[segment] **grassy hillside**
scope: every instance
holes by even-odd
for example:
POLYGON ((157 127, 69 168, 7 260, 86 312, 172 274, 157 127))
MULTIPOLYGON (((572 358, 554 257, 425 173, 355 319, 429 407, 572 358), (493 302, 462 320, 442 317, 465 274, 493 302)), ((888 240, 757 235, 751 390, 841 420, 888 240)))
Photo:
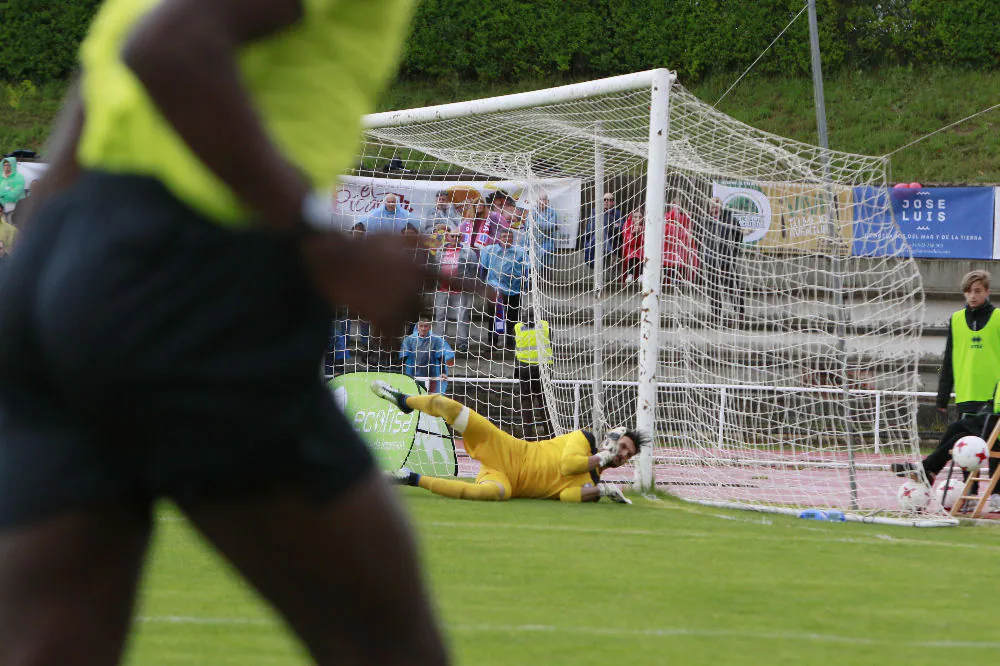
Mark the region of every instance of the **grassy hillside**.
MULTIPOLYGON (((917 70, 908 68, 862 72, 832 77, 825 82, 830 146, 834 149, 881 156, 937 129, 1000 102, 1000 71, 981 72, 950 69, 917 70)), ((1000 108, 897 153, 892 159, 892 181, 983 184, 1000 182, 1000 108)), ((719 105, 720 110, 744 122, 767 131, 811 143, 818 143, 811 79, 771 79, 750 74, 719 105)), ((65 86, 53 84, 42 87, 0 85, 0 150, 7 151, 17 148, 39 148, 44 141, 65 86)), ((515 84, 469 84, 455 80, 442 82, 397 82, 380 101, 379 110, 401 109, 541 88, 573 82, 568 80, 525 80, 515 84)), ((734 75, 716 77, 688 86, 696 96, 713 104, 738 76, 734 75)))

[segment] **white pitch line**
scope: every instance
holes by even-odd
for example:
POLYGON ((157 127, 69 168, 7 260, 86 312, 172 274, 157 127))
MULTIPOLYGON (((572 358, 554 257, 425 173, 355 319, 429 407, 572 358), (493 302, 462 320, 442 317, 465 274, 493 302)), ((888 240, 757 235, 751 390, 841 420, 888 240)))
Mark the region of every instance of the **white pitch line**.
MULTIPOLYGON (((706 532, 685 530, 662 530, 618 529, 596 527, 545 525, 532 525, 520 523, 476 523, 437 521, 417 521, 417 525, 434 527, 472 529, 488 529, 493 530, 503 528, 525 531, 590 533, 595 534, 610 534, 622 536, 663 536, 668 534, 672 538, 730 539, 742 541, 761 541, 835 543, 843 543, 859 545, 875 545, 888 543, 902 545, 957 549, 995 551, 1000 553, 1000 545, 974 544, 924 540, 901 537, 892 537, 881 533, 868 535, 860 534, 842 537, 835 536, 838 525, 832 525, 827 529, 805 524, 794 526, 795 530, 820 531, 828 537, 797 536, 786 533, 769 535, 759 534, 706 532)), ((763 524, 756 521, 751 521, 755 524, 763 524)))
MULTIPOLYGON (((631 629, 580 627, 562 627, 547 625, 485 625, 445 625, 450 631, 525 633, 596 634, 612 637, 685 637, 760 639, 784 641, 825 642, 861 645, 897 645, 901 641, 895 641, 842 635, 790 632, 768 632, 725 630, 710 630, 683 628, 631 629)), ((952 648, 961 647, 979 649, 995 649, 1000 646, 1000 641, 905 641, 906 646, 933 648, 952 648)))
POLYGON ((276 625, 276 621, 265 618, 244 618, 222 617, 188 616, 141 616, 134 619, 138 623, 163 624, 204 625, 221 625, 225 626, 246 625, 260 626, 267 625, 276 625))
MULTIPOLYGON (((466 633, 563 634, 596 635, 625 638, 666 638, 677 637, 754 639, 819 643, 835 643, 855 645, 904 645, 908 647, 953 649, 960 648, 994 650, 1000 648, 1000 641, 899 641, 842 635, 792 632, 767 632, 714 629, 710 630, 678 627, 638 629, 603 628, 528 624, 524 625, 480 624, 444 624, 445 631, 466 633)), ((260 618, 207 617, 187 616, 145 616, 136 618, 137 623, 164 624, 253 626, 277 626, 277 621, 260 618)))

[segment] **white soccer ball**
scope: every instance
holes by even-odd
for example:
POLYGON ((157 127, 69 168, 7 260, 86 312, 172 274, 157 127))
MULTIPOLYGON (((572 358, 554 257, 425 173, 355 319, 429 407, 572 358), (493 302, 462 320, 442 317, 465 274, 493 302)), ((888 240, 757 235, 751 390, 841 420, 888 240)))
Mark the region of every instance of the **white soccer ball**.
POLYGON ((972 435, 962 437, 954 444, 952 456, 955 463, 964 469, 971 471, 978 471, 982 465, 989 457, 988 448, 986 443, 982 438, 972 435))
POLYGON ((900 509, 911 512, 921 511, 927 508, 930 502, 931 496, 930 488, 926 484, 910 479, 903 483, 897 491, 897 498, 900 509))
POLYGON ((962 492, 965 484, 962 479, 954 479, 943 481, 937 486, 935 493, 938 503, 946 510, 950 510, 958 499, 962 492))

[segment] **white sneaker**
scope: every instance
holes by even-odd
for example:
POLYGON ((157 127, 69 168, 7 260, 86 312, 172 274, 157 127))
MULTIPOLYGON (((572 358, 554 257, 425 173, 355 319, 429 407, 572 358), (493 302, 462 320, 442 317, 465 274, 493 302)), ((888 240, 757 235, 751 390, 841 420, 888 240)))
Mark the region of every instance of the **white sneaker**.
POLYGON ((1000 494, 992 494, 989 498, 987 504, 985 508, 986 512, 992 513, 996 513, 1000 512, 1000 494))
POLYGON ((407 395, 400 391, 395 389, 385 381, 377 380, 370 383, 370 389, 376 396, 394 404, 404 413, 410 413, 414 410, 406 404, 407 395))
POLYGON ((598 485, 600 497, 606 497, 617 503, 628 504, 632 504, 632 501, 625 496, 620 488, 616 484, 602 483, 598 485))

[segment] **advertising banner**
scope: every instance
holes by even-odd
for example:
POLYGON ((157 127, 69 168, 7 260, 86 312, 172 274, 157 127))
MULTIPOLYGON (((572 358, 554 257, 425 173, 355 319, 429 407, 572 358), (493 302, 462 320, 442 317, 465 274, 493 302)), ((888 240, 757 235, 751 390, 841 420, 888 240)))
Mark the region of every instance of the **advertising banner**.
POLYGON ((860 256, 893 256, 901 253, 902 240, 892 233, 891 222, 894 221, 912 252, 912 256, 920 258, 994 259, 994 229, 996 216, 994 208, 994 189, 979 187, 957 188, 894 188, 887 190, 866 187, 855 189, 855 198, 861 203, 856 207, 853 253, 860 256), (892 211, 892 220, 887 219, 886 196, 892 211))
POLYGON ((475 216, 474 206, 481 203, 492 191, 503 190, 517 200, 519 206, 534 208, 538 195, 548 194, 550 207, 556 212, 559 231, 556 241, 557 248, 574 248, 579 231, 582 182, 578 179, 552 178, 533 181, 530 188, 526 182, 504 181, 438 181, 399 179, 365 178, 345 176, 341 180, 334 194, 333 207, 338 213, 359 218, 381 205, 387 193, 396 194, 402 206, 421 220, 429 216, 436 204, 436 192, 443 190, 449 192, 451 200, 459 213, 467 217, 475 216))
POLYGON ((713 184, 713 196, 720 198, 724 207, 730 210, 744 231, 744 242, 761 247, 806 252, 831 251, 831 238, 839 238, 836 245, 844 255, 849 251, 852 235, 852 217, 853 194, 850 188, 839 186, 808 185, 787 183, 755 183, 723 182, 713 184), (835 234, 831 234, 830 223, 831 212, 836 227, 835 234))
POLYGON ((48 167, 48 163, 36 162, 24 162, 18 161, 18 171, 24 178, 26 190, 30 192, 31 188, 35 181, 43 176, 48 167))
POLYGON ((456 476, 457 468, 453 436, 443 419, 414 411, 405 415, 394 405, 375 396, 369 388, 372 381, 381 380, 410 395, 423 394, 427 391, 410 376, 394 373, 357 372, 337 376, 327 383, 333 394, 335 403, 365 440, 382 469, 393 470, 406 466, 419 473, 437 476, 456 476))
POLYGON ((1000 259, 1000 187, 994 188, 994 214, 993 237, 993 250, 992 259, 1000 259))

